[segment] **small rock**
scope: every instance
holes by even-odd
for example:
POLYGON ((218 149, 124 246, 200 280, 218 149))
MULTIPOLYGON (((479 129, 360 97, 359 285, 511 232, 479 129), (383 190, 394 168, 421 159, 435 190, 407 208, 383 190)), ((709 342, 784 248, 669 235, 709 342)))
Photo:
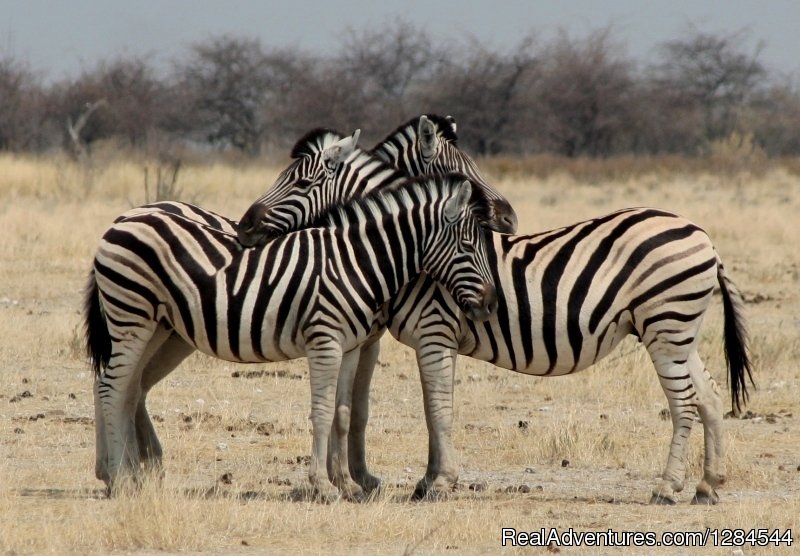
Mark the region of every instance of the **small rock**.
POLYGON ((670 419, 670 410, 667 408, 663 408, 659 413, 659 417, 660 419, 665 421, 670 419))
POLYGON ((563 467, 567 467, 570 465, 570 461, 567 459, 562 459, 561 466, 563 467))
POLYGON ((409 474, 413 472, 413 469, 409 467, 405 467, 404 470, 405 473, 409 474))
POLYGON ((13 432, 16 434, 24 434, 24 430, 22 428, 16 427, 13 432))
POLYGON ((527 467, 524 472, 530 474, 531 474, 535 473, 535 469, 531 467, 527 467))
POLYGON ((24 384, 28 384, 30 382, 28 378, 27 377, 23 377, 21 382, 24 384))
POLYGON ((232 473, 228 472, 227 472, 220 476, 219 481, 220 482, 227 485, 231 485, 233 481, 233 477, 232 473))
POLYGON ((77 399, 77 397, 74 393, 70 393, 68 396, 70 400, 71 399, 73 400, 77 399))
POLYGON ((525 420, 520 420, 518 423, 518 428, 523 429, 528 429, 529 425, 529 422, 525 420))
POLYGON ((547 551, 551 553, 558 553, 562 550, 551 541, 547 546, 547 551))
POLYGON ((216 449, 221 451, 226 450, 228 449, 228 445, 226 443, 222 442, 218 442, 216 445, 216 449))
POLYGON ((785 470, 785 466, 781 464, 781 465, 778 466, 778 470, 780 471, 784 471, 785 470))
POLYGON ((608 420, 608 415, 606 414, 600 414, 599 418, 602 420, 608 420))
POLYGON ((476 492, 480 492, 485 491, 488 487, 488 483, 485 481, 480 481, 478 482, 474 482, 469 485, 469 490, 475 491, 476 492))

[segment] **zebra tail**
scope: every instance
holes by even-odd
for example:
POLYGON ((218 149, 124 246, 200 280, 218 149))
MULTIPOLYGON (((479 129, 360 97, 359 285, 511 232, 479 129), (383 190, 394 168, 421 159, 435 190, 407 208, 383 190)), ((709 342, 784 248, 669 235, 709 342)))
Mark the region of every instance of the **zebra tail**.
POLYGON ((726 274, 722 262, 717 254, 717 271, 724 309, 724 326, 725 356, 728 369, 732 406, 737 413, 741 411, 742 404, 748 402, 747 379, 755 387, 752 375, 752 366, 749 355, 748 338, 743 316, 743 302, 740 292, 726 274))
POLYGON ((86 292, 84 309, 86 332, 86 351, 94 371, 97 376, 108 366, 111 355, 111 341, 104 313, 101 304, 94 269, 92 269, 89 274, 86 292))

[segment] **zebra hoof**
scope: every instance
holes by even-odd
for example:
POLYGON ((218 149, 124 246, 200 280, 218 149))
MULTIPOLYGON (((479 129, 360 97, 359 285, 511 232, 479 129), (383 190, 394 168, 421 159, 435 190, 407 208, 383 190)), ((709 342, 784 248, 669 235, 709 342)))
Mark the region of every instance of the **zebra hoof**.
POLYGON ((699 491, 697 491, 691 501, 691 505, 716 505, 719 501, 719 497, 715 490, 711 490, 710 493, 699 491))
POLYGON ((442 501, 451 498, 453 492, 457 485, 443 484, 436 484, 441 481, 436 481, 430 482, 426 477, 418 482, 412 495, 410 500, 417 501, 442 501))
POLYGON ((381 487, 381 481, 379 478, 367 473, 364 477, 356 481, 367 494, 371 493, 375 491, 379 491, 381 487))
POLYGON ((660 505, 671 506, 676 505, 675 499, 669 496, 662 494, 652 494, 651 498, 649 503, 655 505, 660 505))
POLYGON ((340 498, 340 492, 333 485, 329 484, 324 486, 315 486, 313 489, 313 498, 315 502, 326 504, 331 504, 338 501, 340 498))

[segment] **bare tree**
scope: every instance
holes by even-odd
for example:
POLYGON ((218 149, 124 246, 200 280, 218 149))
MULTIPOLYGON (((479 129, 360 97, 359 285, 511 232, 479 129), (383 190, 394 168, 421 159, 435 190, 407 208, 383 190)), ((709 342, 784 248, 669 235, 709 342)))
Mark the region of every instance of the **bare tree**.
POLYGON ((71 142, 71 151, 77 158, 82 159, 87 156, 87 150, 86 146, 81 138, 81 134, 92 115, 98 109, 108 105, 107 99, 103 98, 96 101, 86 103, 83 110, 73 123, 72 117, 68 114, 66 122, 66 129, 71 142))
POLYGON ((44 139, 41 134, 41 126, 45 116, 42 90, 38 79, 26 64, 11 57, 1 57, 0 62, 0 150, 10 150, 17 151, 31 149, 41 145, 44 139))
POLYGON ((358 32, 349 28, 335 64, 342 69, 347 79, 360 82, 359 93, 367 107, 367 111, 376 124, 393 125, 388 122, 400 122, 419 110, 413 107, 414 101, 411 97, 424 81, 429 80, 446 55, 443 48, 435 44, 427 32, 416 27, 405 19, 399 19, 380 28, 358 32))
POLYGON ((750 52, 745 52, 743 47, 749 34, 748 30, 741 30, 733 33, 716 35, 692 28, 686 38, 666 42, 661 45, 661 62, 652 68, 655 84, 662 90, 676 109, 692 113, 701 118, 706 142, 726 136, 736 129, 740 112, 747 100, 751 97, 760 81, 765 77, 766 71, 758 59, 762 48, 760 43, 750 52))
POLYGON ((619 52, 619 47, 612 41, 610 27, 590 33, 582 39, 574 40, 563 32, 541 52, 541 76, 532 92, 532 102, 536 123, 530 132, 536 137, 540 149, 554 151, 570 156, 583 155, 607 155, 627 148, 635 122, 633 97, 635 93, 632 63, 619 52))
POLYGON ((192 119, 191 127, 202 129, 206 140, 214 144, 233 147, 242 151, 253 154, 258 152, 264 131, 263 109, 270 78, 267 69, 267 60, 259 41, 222 36, 214 39, 207 43, 198 43, 193 46, 188 60, 177 68, 188 102, 186 120, 192 119))
POLYGON ((533 50, 534 42, 533 37, 526 37, 508 53, 492 49, 473 39, 465 45, 451 48, 448 60, 428 82, 423 100, 420 104, 434 111, 453 115, 459 123, 459 129, 469 131, 462 135, 468 148, 482 155, 491 154, 514 149, 518 142, 520 117, 525 111, 525 96, 531 86, 538 78, 537 58, 533 50))

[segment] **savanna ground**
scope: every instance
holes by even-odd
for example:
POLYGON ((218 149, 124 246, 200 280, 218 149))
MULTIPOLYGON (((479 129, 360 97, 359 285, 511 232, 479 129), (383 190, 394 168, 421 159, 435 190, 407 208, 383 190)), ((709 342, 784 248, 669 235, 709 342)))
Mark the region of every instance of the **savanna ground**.
MULTIPOLYGON (((425 469, 427 438, 414 354, 386 335, 373 386, 367 461, 384 482, 384 491, 369 503, 320 505, 307 496, 307 463, 310 452, 309 391, 305 361, 243 367, 198 355, 190 358, 151 393, 148 404, 165 451, 166 476, 162 484, 147 483, 139 495, 106 499, 94 472, 92 377, 83 353, 81 309, 85 279, 98 239, 117 214, 144 201, 142 163, 110 161, 88 171, 64 160, 3 157, 0 161, 0 421, 0 552, 7 553, 365 553, 544 553, 548 549, 500 547, 501 528, 594 531, 693 531, 708 528, 792 528, 796 545, 776 552, 790 554, 800 541, 800 315, 800 176, 778 165, 753 174, 745 167, 719 168, 713 172, 658 167, 638 172, 533 175, 507 164, 484 162, 488 173, 515 205, 523 233, 551 228, 627 206, 652 205, 685 214, 707 230, 745 298, 757 384, 745 418, 726 419, 728 479, 716 508, 688 505, 702 466, 702 426, 696 424, 689 452, 689 476, 679 506, 648 506, 653 480, 663 469, 671 432, 665 399, 644 349, 629 341, 591 370, 568 377, 541 380, 459 357, 456 392, 455 442, 461 457, 461 486, 448 501, 410 502, 408 498, 425 469)), ((236 219, 276 175, 278 166, 207 164, 185 166, 179 178, 183 198, 236 219)), ((719 383, 726 385, 719 296, 715 297, 704 327, 701 353, 719 383)), ((563 548, 562 553, 684 553, 688 548, 563 548)), ((704 549, 703 553, 732 554, 729 547, 704 549)), ((745 546, 747 555, 776 551, 745 546)))

